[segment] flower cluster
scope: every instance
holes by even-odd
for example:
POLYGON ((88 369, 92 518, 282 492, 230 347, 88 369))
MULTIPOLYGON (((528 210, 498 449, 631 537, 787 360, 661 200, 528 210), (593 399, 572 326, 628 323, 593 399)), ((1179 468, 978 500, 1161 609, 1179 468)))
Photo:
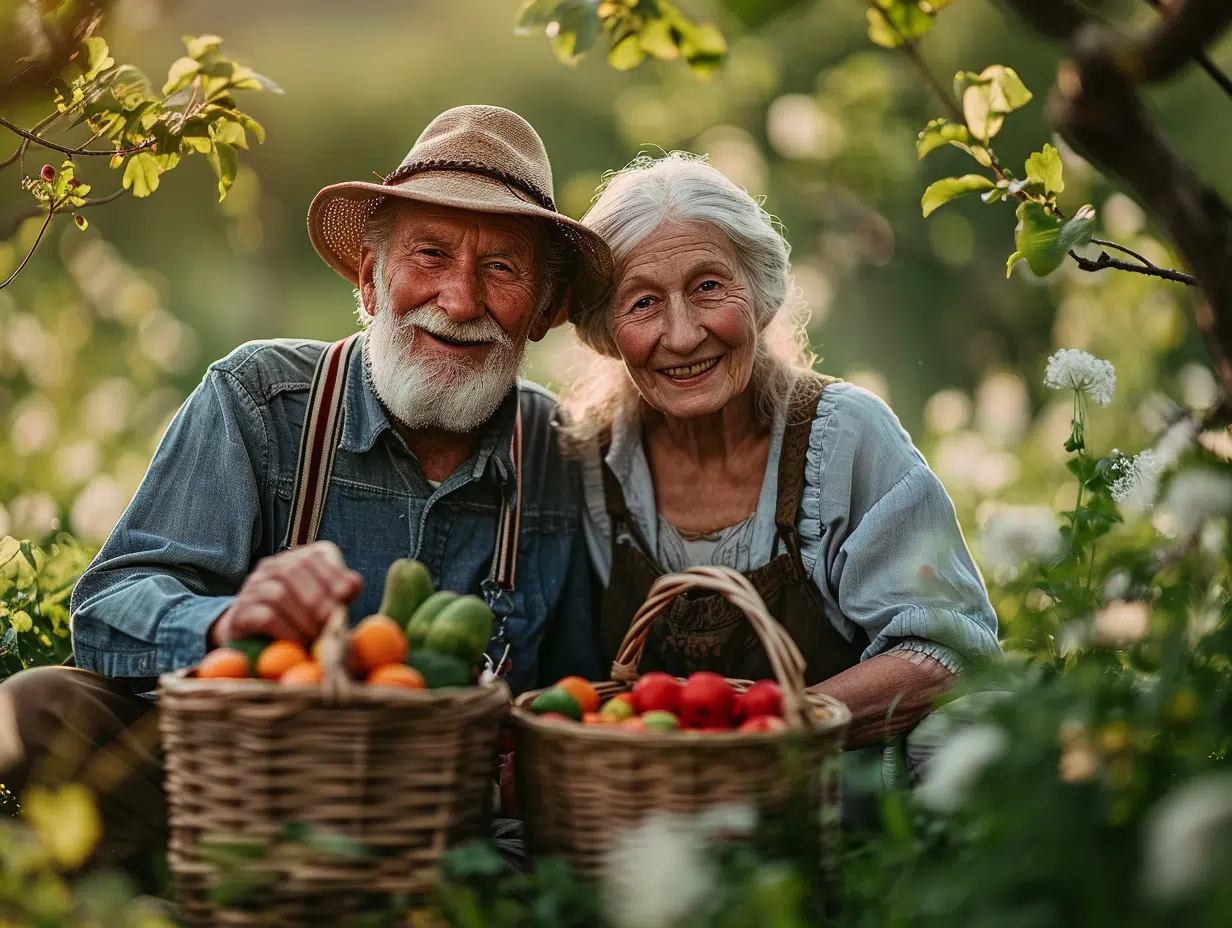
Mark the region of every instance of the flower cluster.
POLYGON ((1116 380, 1115 369, 1111 362, 1096 358, 1087 352, 1076 349, 1060 349, 1048 359, 1044 380, 1046 387, 1062 390, 1071 389, 1083 393, 1101 406, 1109 406, 1115 390, 1116 380))
POLYGON ((985 562, 994 569, 1012 569, 1029 560, 1047 560, 1060 553, 1063 543, 1057 516, 1049 507, 1040 505, 1003 505, 990 515, 982 530, 979 540, 979 548, 985 562))

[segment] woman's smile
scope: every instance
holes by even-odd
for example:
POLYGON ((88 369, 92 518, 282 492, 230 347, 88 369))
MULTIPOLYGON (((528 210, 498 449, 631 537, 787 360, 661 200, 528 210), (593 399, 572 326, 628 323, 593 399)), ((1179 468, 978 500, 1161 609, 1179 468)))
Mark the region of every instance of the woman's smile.
POLYGON ((664 368, 660 368, 658 372, 677 384, 688 385, 698 381, 717 367, 723 356, 717 356, 690 364, 664 368))

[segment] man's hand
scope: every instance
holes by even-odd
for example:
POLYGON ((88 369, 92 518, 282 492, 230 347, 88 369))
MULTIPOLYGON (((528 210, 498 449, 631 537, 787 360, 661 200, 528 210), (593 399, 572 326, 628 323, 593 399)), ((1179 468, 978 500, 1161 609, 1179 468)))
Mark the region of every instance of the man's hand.
POLYGON ((317 637, 334 607, 350 602, 360 591, 363 581, 358 573, 346 567, 336 546, 332 542, 320 541, 263 558, 244 582, 234 602, 211 626, 209 640, 212 648, 251 635, 264 635, 277 639, 297 641, 308 647, 317 637))

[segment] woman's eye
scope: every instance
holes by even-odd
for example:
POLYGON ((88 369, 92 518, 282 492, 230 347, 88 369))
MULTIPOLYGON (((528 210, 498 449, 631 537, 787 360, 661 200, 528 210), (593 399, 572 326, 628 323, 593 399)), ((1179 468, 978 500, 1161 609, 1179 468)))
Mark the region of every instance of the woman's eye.
POLYGON ((649 308, 654 302, 654 298, 649 296, 645 296, 636 301, 631 308, 637 310, 649 308))
POLYGON ((698 289, 703 292, 710 292, 720 287, 720 283, 715 280, 706 280, 699 285, 698 289))

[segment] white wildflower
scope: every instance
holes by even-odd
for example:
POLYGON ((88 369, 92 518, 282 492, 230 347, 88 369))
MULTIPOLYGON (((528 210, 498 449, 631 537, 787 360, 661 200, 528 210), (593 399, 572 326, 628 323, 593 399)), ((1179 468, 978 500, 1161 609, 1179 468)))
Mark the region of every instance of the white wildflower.
POLYGON ((1117 570, 1109 574, 1104 583, 1103 592, 1105 602, 1124 598, 1129 591, 1132 579, 1130 573, 1124 570, 1117 570))
POLYGON ((1056 514, 1048 507, 1040 505, 1005 505, 999 507, 991 514, 983 527, 979 540, 979 548, 984 560, 995 569, 1008 569, 1016 567, 1028 560, 1047 560, 1060 553, 1063 543, 1056 514))
POLYGON ((1130 458, 1115 452, 1111 470, 1116 476, 1110 487, 1111 496, 1126 509, 1136 513, 1143 512, 1153 504, 1158 492, 1159 477, 1163 469, 1163 461, 1153 449, 1147 449, 1130 458))
POLYGON ((1168 469, 1174 466, 1182 456, 1194 447, 1199 431, 1200 423, 1191 417, 1185 416, 1171 423, 1156 440, 1153 449, 1162 469, 1168 469))
POLYGON ((1099 359, 1084 351, 1076 349, 1060 349, 1048 359, 1044 380, 1045 386, 1061 390, 1073 389, 1085 394, 1101 406, 1109 406, 1115 389, 1116 376, 1114 367, 1111 362, 1099 359))
POLYGON ((1060 656, 1068 657, 1079 653, 1089 645, 1092 636, 1090 623, 1081 621, 1069 621, 1058 630, 1055 641, 1055 649, 1060 656))
POLYGON ((1169 485, 1166 496, 1161 505, 1163 510, 1179 535, 1187 539, 1195 536, 1207 521, 1225 515, 1232 507, 1232 477, 1211 468, 1199 468, 1181 472, 1175 476, 1169 485))
POLYGON ((1171 900, 1181 899, 1200 889, 1217 875, 1216 866, 1226 855, 1232 835, 1232 775, 1221 772, 1203 775, 1184 784, 1161 800, 1148 815, 1144 830, 1144 882, 1147 893, 1158 899, 1171 900))
POLYGON ((1124 647, 1141 641, 1146 635, 1149 629, 1150 609, 1146 602, 1140 601, 1115 600, 1095 614, 1092 626, 1094 639, 1097 643, 1111 647, 1124 647))
POLYGON ((717 875, 714 864, 706 853, 706 832, 690 816, 656 811, 640 823, 620 833, 607 854, 600 880, 600 890, 608 920, 617 928, 667 928, 682 921, 716 890, 717 875))
POLYGON ((941 744, 936 754, 928 761, 921 784, 915 791, 916 798, 925 806, 942 814, 952 814, 964 805, 971 790, 987 767, 1004 753, 1010 741, 1003 728, 989 723, 976 723, 960 729, 941 744))

